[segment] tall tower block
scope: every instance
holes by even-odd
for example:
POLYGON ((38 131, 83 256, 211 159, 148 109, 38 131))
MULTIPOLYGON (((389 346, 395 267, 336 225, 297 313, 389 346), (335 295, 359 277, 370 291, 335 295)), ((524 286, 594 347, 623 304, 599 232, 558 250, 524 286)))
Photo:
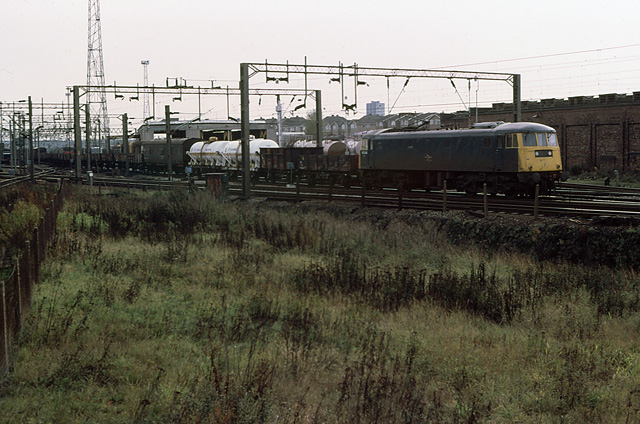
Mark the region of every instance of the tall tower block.
POLYGON ((110 152, 109 133, 109 120, 107 110, 107 104, 105 86, 104 70, 99 0, 88 0, 88 43, 87 66, 87 108, 90 114, 92 132, 94 141, 91 145, 93 146, 97 145, 105 148, 110 152), (98 90, 93 87, 100 87, 98 90))

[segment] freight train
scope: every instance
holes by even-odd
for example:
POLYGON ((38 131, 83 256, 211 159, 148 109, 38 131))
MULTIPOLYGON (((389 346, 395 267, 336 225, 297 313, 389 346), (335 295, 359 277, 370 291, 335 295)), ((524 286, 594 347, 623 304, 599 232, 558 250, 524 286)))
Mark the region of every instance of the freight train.
MULTIPOLYGON (((311 185, 321 181, 348 186, 355 184, 376 188, 390 187, 408 189, 440 189, 446 184, 447 188, 470 193, 482 191, 485 184, 489 193, 500 193, 511 195, 532 193, 537 184, 543 193, 551 190, 556 182, 565 178, 555 129, 542 124, 522 122, 516 123, 493 122, 477 124, 468 129, 423 131, 385 129, 364 133, 359 147, 354 153, 341 142, 333 142, 320 147, 280 147, 272 140, 257 138, 250 139, 251 180, 288 181, 303 181, 311 185)), ((242 174, 242 155, 240 141, 219 141, 215 138, 205 141, 191 138, 187 139, 172 139, 171 161, 173 172, 191 172, 197 175, 209 172, 227 172, 232 180, 242 174)), ((160 140, 132 143, 129 165, 134 170, 150 172, 167 172, 166 140, 160 140)), ((98 166, 124 168, 124 154, 93 155, 98 166)))

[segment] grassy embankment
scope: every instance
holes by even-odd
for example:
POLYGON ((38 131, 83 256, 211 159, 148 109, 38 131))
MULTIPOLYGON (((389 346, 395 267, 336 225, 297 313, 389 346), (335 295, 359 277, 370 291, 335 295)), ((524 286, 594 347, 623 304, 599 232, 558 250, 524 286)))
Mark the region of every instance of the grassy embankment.
POLYGON ((9 422, 227 422, 232 423, 287 422, 382 423, 407 422, 638 422, 640 418, 639 280, 635 271, 535 261, 529 255, 489 251, 478 247, 453 245, 428 222, 408 224, 399 219, 387 219, 383 224, 300 211, 293 206, 279 210, 255 204, 219 204, 209 198, 166 194, 101 198, 78 192, 59 219, 59 238, 44 272, 16 351, 15 373, 2 386, 0 400, 1 420, 9 422))

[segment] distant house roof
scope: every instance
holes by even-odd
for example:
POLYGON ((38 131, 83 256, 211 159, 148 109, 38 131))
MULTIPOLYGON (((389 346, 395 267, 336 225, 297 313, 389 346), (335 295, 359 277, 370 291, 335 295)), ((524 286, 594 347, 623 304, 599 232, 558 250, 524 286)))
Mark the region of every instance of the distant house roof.
POLYGON ((375 115, 366 115, 356 120, 361 124, 374 123, 376 124, 382 121, 384 121, 385 116, 375 115))
POLYGON ((283 125, 290 126, 304 126, 307 122, 306 118, 297 116, 293 117, 283 119, 283 125))
POLYGON ((335 115, 331 115, 324 118, 323 119, 323 123, 324 123, 335 124, 333 123, 341 124, 346 123, 347 119, 343 117, 335 115))

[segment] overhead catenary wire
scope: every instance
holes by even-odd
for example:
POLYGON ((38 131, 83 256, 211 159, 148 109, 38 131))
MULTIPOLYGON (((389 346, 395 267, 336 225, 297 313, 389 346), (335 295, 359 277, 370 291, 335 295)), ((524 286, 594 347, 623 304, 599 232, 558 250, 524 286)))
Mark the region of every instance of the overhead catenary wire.
POLYGON ((456 86, 453 80, 454 79, 450 79, 450 81, 455 91, 463 105, 464 105, 465 109, 469 109, 468 108, 463 99, 458 91, 456 86))
POLYGON ((437 68, 434 69, 446 69, 470 66, 484 65, 489 64, 503 63, 510 62, 526 60, 539 59, 551 57, 555 57, 597 52, 636 47, 640 47, 640 44, 633 44, 629 45, 626 45, 595 49, 560 53, 533 56, 518 58, 507 59, 474 63, 457 65, 437 68))
POLYGON ((392 114, 391 113, 400 97, 402 95, 406 88, 409 82, 410 78, 407 78, 405 82, 392 107, 389 109, 388 114, 392 114))

